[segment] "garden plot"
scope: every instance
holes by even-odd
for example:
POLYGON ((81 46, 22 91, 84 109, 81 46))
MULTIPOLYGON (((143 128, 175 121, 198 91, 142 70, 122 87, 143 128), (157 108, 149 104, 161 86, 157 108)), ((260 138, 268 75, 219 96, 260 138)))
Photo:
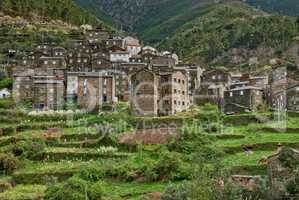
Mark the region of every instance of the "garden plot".
POLYGON ((17 185, 17 186, 12 188, 8 190, 3 193, 0 193, 0 199, 3 200, 38 200, 43 198, 46 187, 45 185, 17 185))
POLYGON ((91 160, 97 160, 109 158, 113 158, 117 159, 126 158, 131 154, 123 152, 118 152, 116 148, 111 147, 91 148, 70 148, 56 147, 52 147, 50 148, 46 148, 43 154, 43 158, 46 160, 52 161, 69 160, 82 160, 86 161, 91 160))

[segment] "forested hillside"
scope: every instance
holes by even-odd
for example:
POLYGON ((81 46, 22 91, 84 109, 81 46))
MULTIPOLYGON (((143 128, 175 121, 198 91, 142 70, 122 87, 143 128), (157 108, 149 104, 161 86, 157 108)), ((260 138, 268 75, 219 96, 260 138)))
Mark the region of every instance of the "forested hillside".
POLYGON ((295 19, 288 17, 270 15, 254 9, 242 3, 235 2, 231 3, 217 5, 212 8, 205 14, 187 23, 179 29, 170 37, 160 44, 159 47, 172 50, 189 61, 203 61, 207 63, 211 63, 223 65, 236 64, 242 64, 248 61, 249 57, 258 57, 261 55, 266 58, 270 53, 277 53, 289 44, 292 39, 297 33, 297 27, 295 19), (261 48, 264 48, 264 52, 261 54, 261 48))
POLYGON ((205 12, 206 12, 205 8, 210 5, 218 4, 218 2, 225 2, 230 0, 215 1, 207 0, 129 0, 74 0, 79 4, 105 20, 115 24, 118 28, 127 31, 137 33, 142 40, 146 43, 155 43, 165 39, 171 33, 184 24, 205 12))
POLYGON ((79 25, 87 23, 97 24, 101 22, 94 16, 90 14, 86 11, 79 7, 71 0, 0 0, 0 11, 7 15, 14 16, 20 16, 28 18, 40 17, 42 19, 47 20, 51 19, 52 20, 61 20, 68 23, 79 25))
POLYGON ((294 16, 298 16, 299 14, 299 4, 298 0, 247 0, 245 1, 251 5, 264 10, 268 12, 275 12, 281 14, 294 16))

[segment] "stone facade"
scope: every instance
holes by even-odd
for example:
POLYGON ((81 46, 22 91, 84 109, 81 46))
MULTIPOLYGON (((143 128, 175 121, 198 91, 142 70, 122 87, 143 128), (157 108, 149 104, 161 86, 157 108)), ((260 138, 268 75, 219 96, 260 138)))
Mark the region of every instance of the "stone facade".
POLYGON ((63 109, 64 103, 64 95, 65 89, 63 80, 48 79, 49 77, 45 78, 47 79, 34 78, 33 85, 33 107, 37 109, 44 110, 50 110, 63 109))
POLYGON ((222 70, 219 70, 215 69, 217 70, 212 70, 203 72, 203 74, 201 78, 201 83, 200 88, 197 93, 195 99, 196 103, 201 105, 207 103, 212 103, 216 104, 221 105, 223 104, 224 96, 224 92, 230 87, 231 83, 231 74, 228 73, 222 70))
POLYGON ((180 71, 174 71, 170 73, 158 73, 145 69, 135 72, 130 78, 131 100, 133 109, 135 114, 140 115, 150 116, 165 115, 172 115, 178 112, 180 112, 188 108, 191 104, 190 99, 188 93, 188 80, 185 74, 180 71))
POLYGON ((101 73, 93 72, 89 72, 91 73, 86 73, 78 75, 78 102, 81 108, 91 111, 98 110, 100 109, 102 105, 107 103, 112 105, 115 101, 115 89, 114 77, 112 76, 106 76, 101 73))
POLYGON ((132 108, 134 113, 138 115, 149 116, 156 116, 158 113, 158 92, 159 76, 152 72, 147 70, 141 70, 130 77, 131 99, 132 108))
POLYGON ((224 96, 224 112, 227 113, 239 113, 247 111, 256 111, 260 109, 263 105, 263 93, 261 88, 259 88, 251 86, 244 86, 246 87, 241 87, 225 91, 224 96))
POLYGON ((287 109, 288 111, 299 112, 299 85, 294 85, 296 86, 289 87, 287 90, 287 109))

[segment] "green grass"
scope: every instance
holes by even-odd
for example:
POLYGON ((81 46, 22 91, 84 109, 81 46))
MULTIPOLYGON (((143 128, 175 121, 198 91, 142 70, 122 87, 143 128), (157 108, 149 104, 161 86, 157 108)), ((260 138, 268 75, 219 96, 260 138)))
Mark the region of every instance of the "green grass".
POLYGON ((40 198, 42 198, 46 189, 46 186, 42 185, 17 185, 17 186, 4 192, 5 193, 0 193, 0 199, 3 200, 34 200, 40 198))
POLYGON ((110 199, 116 200, 121 199, 134 200, 138 200, 141 195, 153 192, 162 192, 165 188, 167 185, 167 183, 142 183, 132 182, 128 183, 115 181, 105 181, 103 185, 104 196, 106 196, 110 199))
POLYGON ((264 134, 256 133, 252 133, 247 135, 246 136, 246 137, 242 139, 219 140, 216 141, 216 145, 220 147, 237 147, 243 145, 253 144, 266 143, 271 143, 275 142, 280 143, 299 143, 299 134, 279 133, 262 133, 264 134))
POLYGON ((227 155, 223 160, 223 164, 227 167, 240 166, 251 166, 258 165, 258 161, 262 158, 266 156, 272 155, 275 152, 271 151, 253 151, 252 153, 247 155, 245 152, 243 152, 231 155, 227 155))

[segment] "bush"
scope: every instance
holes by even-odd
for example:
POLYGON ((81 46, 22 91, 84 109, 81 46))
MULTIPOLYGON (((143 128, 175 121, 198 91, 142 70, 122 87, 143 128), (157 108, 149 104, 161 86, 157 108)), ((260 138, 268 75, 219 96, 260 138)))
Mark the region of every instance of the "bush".
POLYGON ((10 109, 14 107, 15 106, 15 102, 11 99, 0 99, 0 108, 5 109, 10 109))
POLYGON ((49 187, 46 192, 45 199, 46 200, 81 200, 85 199, 94 200, 100 200, 102 197, 102 184, 103 183, 99 182, 94 183, 86 181, 77 177, 72 177, 66 181, 49 187))
POLYGON ((1 153, 0 156, 0 171, 2 171, 6 174, 8 174, 12 172, 16 169, 18 168, 19 164, 19 163, 18 159, 11 154, 9 154, 1 153))
POLYGON ((23 140, 19 141, 14 145, 13 150, 14 155, 29 159, 34 159, 39 158, 40 154, 41 156, 45 147, 45 142, 40 139, 35 139, 33 140, 23 140))

